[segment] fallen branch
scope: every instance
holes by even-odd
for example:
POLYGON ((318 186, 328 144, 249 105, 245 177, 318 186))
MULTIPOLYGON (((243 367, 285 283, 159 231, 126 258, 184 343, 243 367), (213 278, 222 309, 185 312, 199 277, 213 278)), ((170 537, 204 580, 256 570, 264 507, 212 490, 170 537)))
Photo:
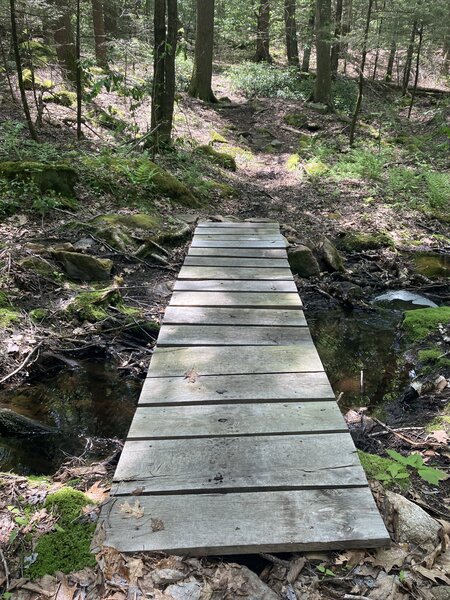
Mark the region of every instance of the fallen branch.
POLYGON ((121 255, 130 260, 135 260, 140 263, 151 269, 160 269, 169 270, 173 272, 177 271, 173 267, 161 265, 152 265, 143 260, 136 256, 122 251, 120 251, 106 243, 105 241, 97 238, 91 234, 89 234, 92 239, 98 243, 103 245, 111 251, 117 254, 121 255))
POLYGON ((29 362, 31 358, 39 348, 42 345, 43 341, 40 342, 31 350, 24 360, 19 366, 19 367, 4 377, 0 380, 0 384, 2 384, 11 378, 22 370, 29 362))
POLYGON ((376 418, 372 417, 373 421, 374 421, 384 429, 387 431, 413 447, 418 448, 428 447, 435 448, 444 448, 445 444, 422 441, 415 441, 403 434, 390 427, 376 418))

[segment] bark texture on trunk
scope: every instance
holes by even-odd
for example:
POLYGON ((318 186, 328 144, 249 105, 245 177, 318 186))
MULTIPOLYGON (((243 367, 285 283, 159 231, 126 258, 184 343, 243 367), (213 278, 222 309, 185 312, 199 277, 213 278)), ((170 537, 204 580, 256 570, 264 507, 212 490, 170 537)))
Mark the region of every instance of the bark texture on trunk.
POLYGON ((331 34, 330 30, 331 22, 331 0, 316 0, 316 17, 315 21, 316 35, 316 52, 317 72, 314 93, 314 101, 324 104, 332 108, 331 87, 331 55, 330 51, 331 47, 331 34))
POLYGON ((315 3, 313 3, 308 21, 307 30, 307 37, 303 47, 303 56, 302 60, 301 71, 307 73, 309 72, 310 64, 311 52, 313 44, 314 37, 315 21, 315 3))
POLYGON ((335 27, 334 35, 335 39, 331 51, 331 70, 333 75, 337 74, 341 49, 340 38, 342 31, 343 0, 336 0, 335 27))
POLYGON ((103 0, 91 0, 92 6, 93 21, 94 37, 95 51, 97 66, 103 69, 108 69, 107 54, 104 13, 103 4, 103 0))
POLYGON ((414 46, 417 29, 417 20, 415 20, 412 27, 409 44, 408 46, 404 68, 403 74, 402 87, 402 95, 406 95, 409 83, 411 72, 412 62, 414 50, 414 46))
POLYGON ((154 74, 152 98, 151 123, 152 136, 149 141, 155 152, 170 145, 173 120, 173 115, 175 92, 175 62, 178 26, 178 11, 177 0, 155 0, 154 13, 154 74))
POLYGON ((300 67, 297 35, 296 12, 296 0, 285 0, 284 5, 285 37, 286 35, 286 52, 289 66, 300 67))
POLYGON ((260 0, 259 10, 257 14, 257 30, 256 45, 255 62, 272 62, 272 58, 270 54, 270 0, 260 0))
POLYGON ((215 0, 197 0, 196 37, 194 64, 193 72, 188 92, 192 97, 196 97, 208 102, 215 102, 217 101, 212 90, 212 69, 213 57, 214 35, 214 20, 215 0))
POLYGON ((58 14, 55 20, 54 29, 54 37, 58 62, 66 78, 74 85, 76 85, 77 75, 77 68, 75 44, 74 34, 71 19, 71 13, 65 1, 61 0, 57 0, 56 5, 58 14))

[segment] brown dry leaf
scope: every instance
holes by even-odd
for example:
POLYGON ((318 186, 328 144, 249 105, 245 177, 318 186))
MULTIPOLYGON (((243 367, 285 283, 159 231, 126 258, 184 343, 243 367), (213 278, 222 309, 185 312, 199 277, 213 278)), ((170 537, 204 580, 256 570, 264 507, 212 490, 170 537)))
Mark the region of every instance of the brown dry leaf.
POLYGON ((450 579, 443 571, 436 567, 432 569, 428 569, 425 567, 418 565, 412 568, 413 571, 423 576, 423 577, 432 581, 435 583, 441 583, 443 582, 450 585, 450 579))
POLYGON ((440 443, 447 444, 450 440, 450 438, 446 431, 441 429, 442 430, 437 430, 432 432, 429 437, 432 437, 440 443))
POLYGON ((129 580, 132 585, 136 585, 138 579, 144 576, 145 570, 145 566, 143 562, 140 558, 132 558, 127 561, 127 565, 129 572, 129 580))
POLYGON ((77 590, 77 585, 69 586, 65 577, 60 583, 60 587, 59 587, 54 600, 73 600, 75 594, 77 590))
POLYGON ((341 565, 345 563, 349 566, 352 567, 365 561, 365 557, 366 553, 364 550, 349 550, 339 555, 334 562, 335 565, 341 565))
POLYGON ((184 377, 186 379, 188 379, 189 383, 195 383, 200 375, 195 370, 193 366, 192 368, 186 371, 184 377))
POLYGON ((163 521, 160 519, 151 518, 151 527, 153 532, 155 532, 160 531, 165 529, 165 525, 163 521))
POLYGON ((299 557, 291 562, 286 578, 287 578, 288 583, 293 584, 297 579, 299 575, 305 566, 306 560, 304 557, 299 557))
POLYGON ((392 570, 394 566, 401 567, 405 560, 408 555, 407 546, 406 544, 399 544, 386 549, 382 548, 376 552, 374 565, 382 567, 388 574, 392 570))
POLYGON ((130 502, 125 502, 119 506, 120 512, 127 514, 130 518, 135 517, 133 518, 139 519, 144 516, 144 509, 140 504, 138 500, 136 500, 133 506, 128 503, 130 502))
POLYGON ((106 501, 109 496, 110 487, 105 488, 101 486, 99 480, 90 487, 88 491, 85 492, 85 495, 93 501, 100 504, 106 501))
POLYGON ((126 570, 124 556, 115 549, 111 547, 104 546, 99 554, 97 554, 97 560, 106 580, 112 580, 115 576, 126 577, 128 571, 126 570))

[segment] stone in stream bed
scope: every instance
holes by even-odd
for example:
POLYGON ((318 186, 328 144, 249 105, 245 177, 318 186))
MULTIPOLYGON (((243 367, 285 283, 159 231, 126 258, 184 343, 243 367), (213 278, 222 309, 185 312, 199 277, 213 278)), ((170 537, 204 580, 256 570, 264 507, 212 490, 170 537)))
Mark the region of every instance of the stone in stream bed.
POLYGON ((344 263, 341 255, 334 245, 333 245, 329 239, 325 237, 316 247, 317 252, 326 269, 326 270, 337 271, 344 271, 344 263))
POLYGON ((309 277, 318 276, 320 273, 320 267, 318 262, 311 249, 304 245, 299 245, 288 249, 288 259, 292 272, 302 277, 309 277))
POLYGON ((392 290, 373 298, 372 303, 395 303, 400 304, 409 303, 416 306, 437 307, 437 304, 425 297, 419 294, 405 290, 392 290))

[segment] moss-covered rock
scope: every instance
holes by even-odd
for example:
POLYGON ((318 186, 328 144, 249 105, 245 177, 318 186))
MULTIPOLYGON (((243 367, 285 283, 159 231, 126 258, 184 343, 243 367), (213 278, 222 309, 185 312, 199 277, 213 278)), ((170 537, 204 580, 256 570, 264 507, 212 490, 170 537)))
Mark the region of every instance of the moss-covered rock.
POLYGON ((95 557, 90 551, 90 546, 95 528, 94 524, 81 522, 84 507, 92 502, 82 493, 69 487, 65 487, 52 494, 48 495, 44 505, 47 510, 58 516, 58 531, 45 534, 38 539, 35 549, 38 558, 26 571, 27 577, 36 578, 59 571, 66 573, 95 565, 95 557))
POLYGON ((48 92, 43 95, 43 101, 47 103, 52 103, 66 107, 70 107, 75 105, 76 101, 76 93, 65 90, 58 91, 48 92))
POLYGON ((321 262, 325 265, 326 270, 337 271, 344 271, 344 264, 343 259, 341 255, 337 249, 331 242, 328 238, 323 238, 316 248, 319 255, 321 262))
POLYGON ((44 320, 48 314, 48 310, 43 308, 34 308, 36 309, 32 309, 29 313, 29 316, 33 321, 40 322, 44 320))
POLYGON ((55 251, 53 254, 54 258, 59 262, 64 270, 71 279, 82 281, 102 281, 109 280, 113 264, 112 260, 99 258, 77 252, 55 251))
POLYGON ((446 327, 450 326, 450 306, 442 306, 442 307, 411 310, 406 312, 403 323, 403 328, 407 338, 411 341, 419 341, 425 339, 431 334, 435 332, 440 324, 446 327))
POLYGON ((48 261, 36 256, 29 256, 31 257, 26 257, 18 261, 18 263, 21 267, 38 275, 45 277, 54 278, 58 277, 61 273, 55 266, 51 265, 48 261))
POLYGON ((288 259, 292 272, 302 277, 310 277, 320 275, 320 267, 318 262, 311 249, 304 245, 298 245, 288 250, 288 259))
POLYGON ((338 244, 339 248, 347 252, 362 252, 362 251, 379 249, 385 247, 395 246, 393 240, 388 234, 382 232, 376 233, 371 233, 355 232, 351 231, 346 233, 340 237, 338 244))
POLYGON ((229 154, 215 150, 211 145, 203 145, 196 147, 195 152, 202 155, 207 157, 215 164, 224 168, 235 172, 237 168, 235 158, 229 154))
MULTIPOLYGON (((43 79, 34 72, 34 85, 36 89, 45 90, 50 90, 55 85, 54 82, 48 79, 43 79)), ((29 68, 25 68, 22 72, 23 83, 26 90, 33 90, 33 71, 29 68)))
POLYGON ((307 123, 307 116, 301 113, 293 113, 289 114, 286 114, 283 118, 284 122, 291 127, 300 128, 304 127, 307 123))
POLYGON ((131 230, 141 230, 149 233, 157 231, 161 225, 161 221, 160 217, 151 215, 144 213, 125 214, 119 213, 115 213, 111 214, 107 214, 101 215, 95 218, 91 223, 98 224, 104 224, 110 226, 121 226, 131 230))
POLYGON ((185 206, 193 208, 200 206, 200 202, 195 197, 188 187, 170 173, 149 160, 153 173, 152 182, 154 185, 154 193, 162 195, 185 206))
POLYGON ((24 181, 29 180, 33 181, 43 193, 51 190, 64 196, 72 197, 74 194, 74 187, 77 181, 77 171, 72 167, 63 163, 57 163, 47 164, 38 162, 24 161, 8 161, 0 163, 0 177, 9 180, 20 180, 24 181))
POLYGON ((120 291, 114 288, 106 288, 97 291, 81 292, 72 299, 66 308, 66 312, 70 315, 76 316, 83 321, 98 322, 108 317, 107 309, 111 306, 118 307, 123 306, 123 299, 120 291))
POLYGON ((0 329, 6 329, 12 325, 20 320, 20 313, 12 308, 0 308, 0 329))

